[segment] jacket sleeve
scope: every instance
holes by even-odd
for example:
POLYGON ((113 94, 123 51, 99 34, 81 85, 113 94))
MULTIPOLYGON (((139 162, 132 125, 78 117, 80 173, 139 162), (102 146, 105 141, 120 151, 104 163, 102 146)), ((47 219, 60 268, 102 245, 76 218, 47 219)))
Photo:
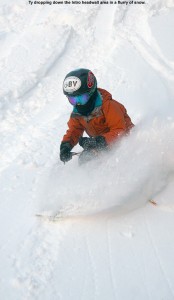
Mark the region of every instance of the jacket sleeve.
POLYGON ((73 147, 77 144, 80 137, 81 136, 83 135, 84 129, 84 128, 80 122, 77 118, 74 118, 70 117, 70 119, 67 124, 68 124, 68 128, 69 127, 66 133, 63 138, 62 142, 70 142, 70 143, 72 146, 73 147))
POLYGON ((108 107, 107 106, 107 111, 104 111, 104 113, 107 125, 109 129, 109 131, 101 135, 105 137, 106 142, 108 145, 115 141, 117 138, 125 132, 127 131, 127 128, 125 120, 125 116, 127 113, 125 107, 116 101, 114 100, 110 100, 110 103, 108 107))

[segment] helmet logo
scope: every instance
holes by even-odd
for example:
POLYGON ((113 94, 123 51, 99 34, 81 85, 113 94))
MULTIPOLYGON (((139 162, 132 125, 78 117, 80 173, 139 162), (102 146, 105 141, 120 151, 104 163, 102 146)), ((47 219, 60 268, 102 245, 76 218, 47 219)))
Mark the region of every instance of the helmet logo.
POLYGON ((89 70, 87 80, 87 84, 88 88, 92 88, 94 84, 94 76, 92 72, 90 71, 89 70))
POLYGON ((69 93, 73 93, 73 92, 78 90, 81 86, 81 81, 78 77, 74 76, 69 76, 71 77, 67 77, 64 81, 63 84, 63 88, 65 92, 69 93))

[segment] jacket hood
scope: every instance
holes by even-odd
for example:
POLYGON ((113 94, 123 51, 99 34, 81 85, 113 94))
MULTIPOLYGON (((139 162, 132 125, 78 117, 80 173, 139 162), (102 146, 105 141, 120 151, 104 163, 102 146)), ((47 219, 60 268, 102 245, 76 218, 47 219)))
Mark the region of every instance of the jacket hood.
POLYGON ((101 94, 102 98, 103 108, 107 110, 107 109, 109 106, 110 100, 112 100, 112 96, 108 91, 104 89, 98 88, 98 90, 101 94))
POLYGON ((101 94, 103 98, 103 100, 104 102, 112 99, 112 95, 106 90, 101 88, 98 88, 98 89, 101 94))

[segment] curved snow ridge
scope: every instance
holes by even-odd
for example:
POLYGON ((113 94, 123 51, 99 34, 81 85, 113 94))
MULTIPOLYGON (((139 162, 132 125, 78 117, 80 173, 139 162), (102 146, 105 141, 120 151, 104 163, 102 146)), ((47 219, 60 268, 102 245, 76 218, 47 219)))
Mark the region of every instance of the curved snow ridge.
POLYGON ((35 87, 50 73, 53 68, 53 66, 57 64, 62 55, 66 50, 67 44, 69 43, 71 35, 71 27, 63 26, 59 28, 59 34, 57 34, 58 28, 51 27, 48 29, 44 28, 32 28, 27 33, 22 40, 22 45, 18 44, 13 50, 13 51, 9 57, 5 58, 5 61, 1 61, 1 68, 3 67, 4 72, 1 74, 0 78, 2 85, 1 96, 1 107, 2 115, 4 118, 5 112, 9 110, 9 103, 10 105, 10 111, 18 103, 20 98, 24 98, 28 94, 34 91, 35 87))
POLYGON ((0 15, 1 13, 0 22, 0 51, 1 57, 6 57, 10 54, 13 47, 17 44, 19 39, 21 35, 21 31, 28 25, 25 24, 24 26, 23 22, 25 17, 25 13, 26 9, 24 5, 22 6, 21 4, 21 6, 15 3, 10 5, 8 4, 0 5, 0 15))
POLYGON ((172 67, 171 62, 172 61, 168 61, 160 51, 158 51, 154 44, 154 47, 153 44, 149 45, 139 36, 131 36, 130 39, 130 41, 132 44, 146 61, 148 63, 159 73, 160 73, 161 77, 166 77, 164 78, 170 81, 174 81, 174 67, 172 67))
MULTIPOLYGON (((114 44, 117 46, 119 45, 119 38, 121 43, 129 41, 133 47, 137 50, 145 61, 163 77, 168 80, 174 81, 174 65, 172 65, 172 61, 167 58, 162 51, 155 36, 155 33, 153 33, 149 22, 151 18, 149 14, 149 6, 135 7, 130 6, 126 9, 121 7, 116 10, 115 15, 113 26, 113 32, 116 32, 117 39, 116 39, 114 44), (122 26, 124 23, 124 27, 122 26)), ((168 15, 166 13, 165 17, 166 19, 168 15)), ((158 11, 158 13, 163 13, 158 11)))

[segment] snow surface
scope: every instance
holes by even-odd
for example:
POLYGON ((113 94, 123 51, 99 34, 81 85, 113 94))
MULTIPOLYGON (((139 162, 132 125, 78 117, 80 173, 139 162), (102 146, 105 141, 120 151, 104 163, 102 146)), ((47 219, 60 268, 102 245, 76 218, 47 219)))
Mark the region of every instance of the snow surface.
MULTIPOLYGON (((152 0, 143 5, 30 5, 25 0, 1 0, 0 9, 0 167, 0 299, 7 300, 35 299, 86 300, 174 300, 174 295, 174 172, 174 2, 170 0, 152 0), (59 145, 66 128, 69 115, 72 109, 62 93, 62 81, 67 72, 78 67, 90 68, 96 74, 99 86, 111 92, 113 97, 124 104, 136 126, 129 137, 122 140, 110 154, 90 163, 83 168, 79 167, 77 157, 64 166, 59 160, 59 145), (65 218, 56 223, 43 222, 34 215, 44 211, 54 213, 61 210, 65 218), (157 207, 150 204, 149 199, 157 201, 157 207)), ((80 147, 76 146, 75 150, 79 151, 80 147)))

